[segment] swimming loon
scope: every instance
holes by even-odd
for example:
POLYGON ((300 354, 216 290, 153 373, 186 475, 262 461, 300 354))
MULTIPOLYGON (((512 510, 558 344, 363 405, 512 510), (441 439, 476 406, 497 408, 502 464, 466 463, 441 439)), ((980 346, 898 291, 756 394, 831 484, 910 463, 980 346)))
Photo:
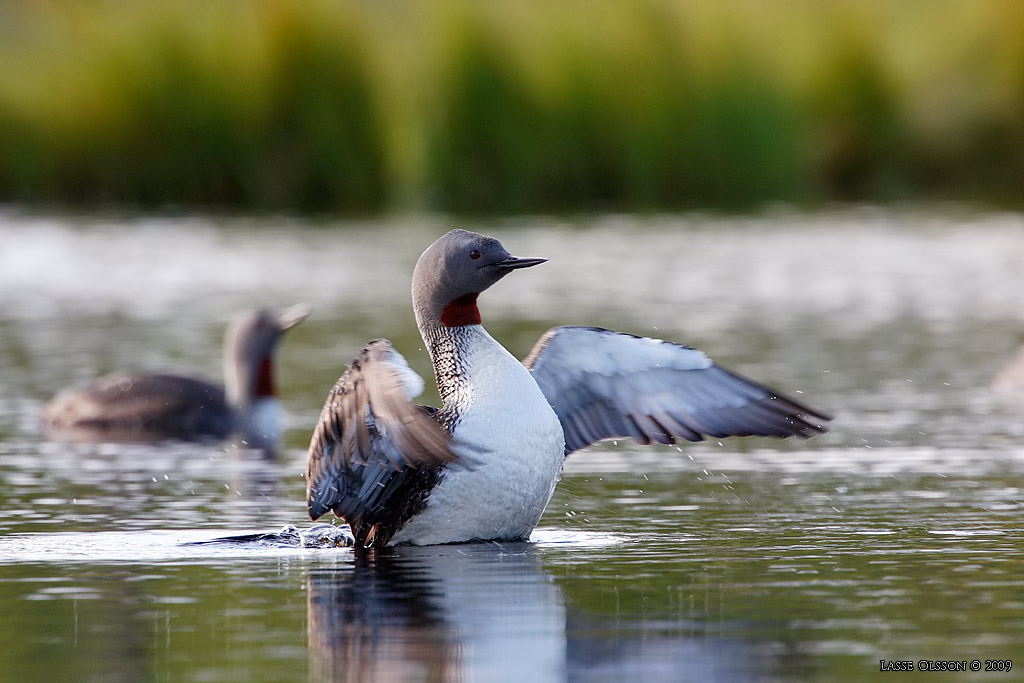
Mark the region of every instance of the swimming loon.
POLYGON ((273 450, 281 433, 280 405, 276 395, 274 376, 274 355, 282 333, 305 319, 311 311, 304 305, 297 305, 279 312, 264 310, 243 312, 227 328, 224 346, 224 386, 193 377, 167 373, 139 374, 118 373, 102 377, 85 386, 67 389, 56 395, 43 410, 42 421, 45 430, 58 438, 91 441, 151 441, 168 439, 191 440, 239 435, 249 447, 273 450))
POLYGON ((590 327, 555 327, 544 334, 523 363, 517 360, 482 328, 477 296, 512 271, 541 264, 547 259, 514 257, 494 238, 459 229, 448 232, 425 250, 413 270, 412 295, 416 321, 431 358, 442 403, 440 410, 412 404, 425 384, 386 339, 372 340, 347 368, 329 394, 311 439, 307 463, 307 507, 313 520, 330 510, 350 524, 357 547, 526 539, 538 523, 559 478, 566 455, 603 439, 628 436, 643 444, 736 435, 809 436, 823 431, 829 416, 716 365, 700 351, 687 346, 590 327))

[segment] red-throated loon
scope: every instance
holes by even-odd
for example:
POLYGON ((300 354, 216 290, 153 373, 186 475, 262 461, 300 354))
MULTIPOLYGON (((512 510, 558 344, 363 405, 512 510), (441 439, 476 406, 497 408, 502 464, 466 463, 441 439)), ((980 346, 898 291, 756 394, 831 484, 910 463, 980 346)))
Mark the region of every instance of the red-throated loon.
POLYGON ((424 383, 386 339, 373 340, 356 356, 330 393, 312 437, 307 464, 307 504, 314 521, 330 509, 349 523, 358 547, 526 539, 538 523, 559 478, 566 455, 606 438, 631 437, 642 444, 738 435, 809 436, 822 431, 829 416, 714 364, 701 351, 678 344, 589 327, 556 327, 545 333, 522 364, 483 329, 476 297, 511 271, 541 264, 545 259, 512 257, 496 239, 464 230, 452 230, 422 252, 413 274, 412 296, 417 324, 432 359, 442 405, 438 410, 412 404, 424 383))
POLYGON ((149 374, 114 374, 103 377, 85 386, 63 390, 45 407, 42 416, 44 428, 55 436, 77 440, 100 441, 146 441, 166 439, 189 440, 237 435, 252 447, 273 450, 281 433, 280 405, 276 395, 274 376, 274 355, 282 333, 309 316, 309 307, 297 305, 280 312, 261 310, 242 313, 227 327, 224 348, 224 386, 187 376, 163 373, 149 374))

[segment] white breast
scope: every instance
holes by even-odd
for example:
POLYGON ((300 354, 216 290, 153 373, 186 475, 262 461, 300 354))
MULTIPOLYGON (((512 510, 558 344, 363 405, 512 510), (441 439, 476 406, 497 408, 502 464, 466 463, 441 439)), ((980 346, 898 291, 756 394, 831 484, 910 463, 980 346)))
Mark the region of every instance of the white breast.
POLYGON ((473 540, 512 540, 526 538, 537 524, 552 494, 560 474, 564 458, 564 439, 560 423, 529 371, 481 327, 474 327, 463 357, 466 383, 455 399, 460 419, 455 429, 453 449, 460 459, 447 467, 443 479, 431 493, 425 511, 411 520, 394 538, 392 543, 437 544, 473 540))
POLYGON ((275 398, 261 398, 254 401, 252 405, 238 416, 237 430, 249 446, 256 448, 275 448, 282 433, 282 409, 279 400, 275 398))

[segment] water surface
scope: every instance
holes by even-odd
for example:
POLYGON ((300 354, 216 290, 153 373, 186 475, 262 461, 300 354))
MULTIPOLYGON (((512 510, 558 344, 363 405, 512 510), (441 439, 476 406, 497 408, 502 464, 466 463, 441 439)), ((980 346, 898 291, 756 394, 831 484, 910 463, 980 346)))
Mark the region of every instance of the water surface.
MULTIPOLYGON (((1013 215, 858 212, 739 219, 701 217, 609 217, 475 224, 420 217, 335 227, 288 220, 77 218, 0 214, 0 582, 0 680, 165 681, 251 680, 821 680, 874 678, 881 660, 1012 660, 1024 639, 1024 564, 1020 555, 1024 464, 1024 405, 992 397, 986 383, 1024 338, 1024 219, 1013 215), (722 363, 836 414, 833 432, 806 442, 732 439, 670 448, 610 442, 574 456, 531 543, 399 549, 357 563, 348 549, 306 549, 268 544, 189 544, 224 536, 304 524, 304 448, 326 392, 362 342, 389 336, 422 375, 430 372, 409 309, 409 275, 419 251, 449 226, 482 229, 499 237, 514 254, 549 257, 549 264, 513 275, 480 298, 487 328, 521 358, 553 323, 593 324, 690 343, 722 363), (45 440, 35 421, 42 404, 59 388, 114 369, 178 369, 218 377, 222 326, 239 307, 310 302, 315 314, 290 334, 281 350, 280 384, 290 429, 276 459, 232 444, 65 444, 45 440)), ((1024 661, 1007 673, 953 674, 953 679, 1020 680, 1024 661)))

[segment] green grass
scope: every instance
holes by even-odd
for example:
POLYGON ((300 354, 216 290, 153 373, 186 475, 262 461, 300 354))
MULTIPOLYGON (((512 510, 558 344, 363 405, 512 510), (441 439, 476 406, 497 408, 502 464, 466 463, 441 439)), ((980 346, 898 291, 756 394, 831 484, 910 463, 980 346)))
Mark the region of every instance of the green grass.
POLYGON ((335 0, 192 3, 146 0, 127 13, 120 3, 14 0, 0 10, 0 117, 0 200, 36 204, 168 206, 365 213, 400 208, 489 213, 700 208, 750 210, 771 202, 966 200, 1019 207, 1024 165, 1024 6, 1013 0, 907 0, 897 3, 850 0, 703 1, 635 0, 363 2, 335 0))

